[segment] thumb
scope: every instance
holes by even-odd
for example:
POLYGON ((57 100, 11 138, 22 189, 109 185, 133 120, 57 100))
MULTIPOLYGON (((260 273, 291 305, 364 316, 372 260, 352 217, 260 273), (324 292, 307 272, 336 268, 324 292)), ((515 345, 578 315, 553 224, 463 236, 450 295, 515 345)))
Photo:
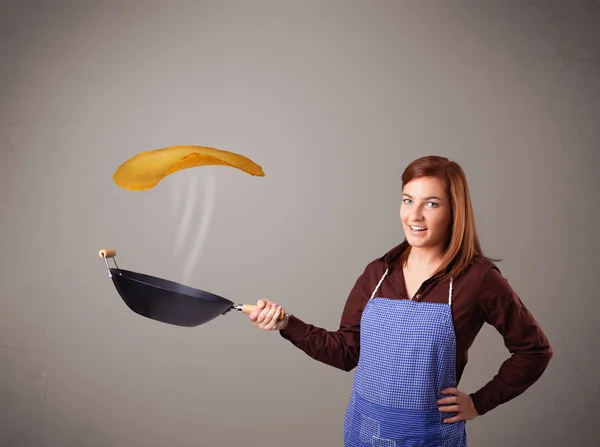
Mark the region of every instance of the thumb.
POLYGON ((249 317, 252 322, 256 321, 258 317, 261 312, 266 306, 267 305, 266 300, 260 299, 262 300, 257 301, 257 303, 256 308, 252 310, 249 314, 249 317))
POLYGON ((263 309, 268 304, 268 300, 264 299, 261 299, 257 301, 257 306, 259 309, 263 309))

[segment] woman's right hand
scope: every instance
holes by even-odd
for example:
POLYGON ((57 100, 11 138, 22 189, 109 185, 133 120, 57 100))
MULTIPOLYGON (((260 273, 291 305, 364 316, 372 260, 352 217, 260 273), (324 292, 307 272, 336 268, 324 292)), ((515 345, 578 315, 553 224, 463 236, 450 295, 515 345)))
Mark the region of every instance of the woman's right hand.
POLYGON ((277 304, 267 299, 262 299, 257 302, 257 309, 253 310, 248 316, 255 326, 262 330, 281 330, 285 328, 289 320, 289 316, 285 316, 280 321, 278 318, 282 308, 277 304))

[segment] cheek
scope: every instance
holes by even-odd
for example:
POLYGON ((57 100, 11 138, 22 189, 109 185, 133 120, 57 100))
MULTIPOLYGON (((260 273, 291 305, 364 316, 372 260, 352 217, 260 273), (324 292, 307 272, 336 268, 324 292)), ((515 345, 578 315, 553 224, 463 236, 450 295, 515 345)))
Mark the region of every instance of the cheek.
POLYGON ((400 219, 402 222, 403 224, 407 219, 407 214, 408 214, 405 207, 400 207, 399 213, 400 219))
POLYGON ((436 231, 442 232, 446 232, 450 227, 451 222, 450 221, 450 216, 445 213, 440 213, 436 215, 431 217, 429 225, 430 227, 433 226, 435 227, 436 231))

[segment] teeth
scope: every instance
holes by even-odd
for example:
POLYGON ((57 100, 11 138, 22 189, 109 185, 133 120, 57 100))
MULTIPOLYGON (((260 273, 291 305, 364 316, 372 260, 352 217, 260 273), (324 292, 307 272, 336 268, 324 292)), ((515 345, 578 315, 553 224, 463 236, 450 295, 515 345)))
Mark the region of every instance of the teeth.
POLYGON ((426 229, 422 227, 413 226, 410 226, 410 228, 417 231, 422 231, 426 229))

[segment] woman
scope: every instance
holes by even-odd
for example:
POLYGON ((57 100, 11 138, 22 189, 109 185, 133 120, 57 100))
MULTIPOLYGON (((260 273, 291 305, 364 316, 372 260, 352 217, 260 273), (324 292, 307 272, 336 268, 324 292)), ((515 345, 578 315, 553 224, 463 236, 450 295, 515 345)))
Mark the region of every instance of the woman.
POLYGON ((254 325, 263 330, 279 330, 281 335, 316 360, 348 372, 357 367, 344 423, 345 446, 429 446, 462 447, 467 445, 465 424, 521 394, 539 379, 552 357, 552 350, 545 335, 531 314, 492 261, 483 255, 476 231, 468 184, 462 168, 456 163, 440 156, 428 156, 413 161, 402 174, 402 202, 399 213, 406 239, 401 244, 368 264, 349 295, 338 331, 330 331, 308 324, 293 316, 278 320, 279 305, 269 300, 258 300, 259 309, 248 315, 254 325), (493 325, 502 336, 511 356, 501 366, 497 374, 479 390, 469 394, 457 388, 467 361, 467 352, 484 322, 493 325))

